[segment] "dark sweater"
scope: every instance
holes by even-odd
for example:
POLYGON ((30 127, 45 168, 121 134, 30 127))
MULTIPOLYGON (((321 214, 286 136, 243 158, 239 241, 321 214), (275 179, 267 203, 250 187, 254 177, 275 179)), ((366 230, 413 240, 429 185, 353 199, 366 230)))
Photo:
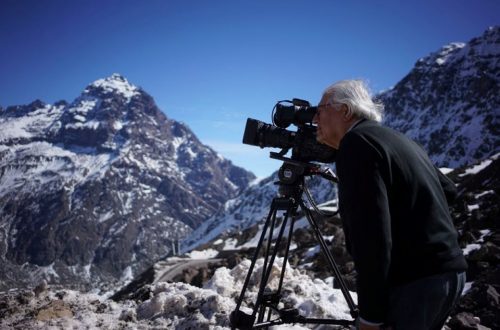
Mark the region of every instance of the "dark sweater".
MULTIPOLYGON (((337 172, 339 180, 339 202, 347 243, 347 247, 354 260, 358 276, 357 280, 358 302, 361 318, 374 322, 385 322, 389 291, 391 287, 410 282, 427 276, 453 271, 465 270, 467 266, 461 250, 458 245, 456 232, 449 211, 446 197, 452 195, 455 190, 453 183, 442 174, 432 163, 421 147, 400 133, 369 120, 364 120, 359 123, 345 135, 340 144, 337 156, 337 172)), ((418 306, 408 306, 408 308, 418 308, 418 306)))

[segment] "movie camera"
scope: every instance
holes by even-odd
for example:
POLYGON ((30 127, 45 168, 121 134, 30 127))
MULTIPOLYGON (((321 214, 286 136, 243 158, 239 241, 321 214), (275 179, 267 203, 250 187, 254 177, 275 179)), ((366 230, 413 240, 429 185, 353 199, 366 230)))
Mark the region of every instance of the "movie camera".
POLYGON ((243 138, 243 143, 261 147, 272 147, 283 149, 279 154, 282 156, 292 149, 292 155, 291 159, 303 162, 315 161, 325 163, 331 163, 335 161, 336 150, 332 148, 316 141, 316 128, 312 122, 318 108, 310 105, 308 101, 294 98, 290 101, 286 100, 278 102, 274 107, 272 116, 273 124, 269 124, 248 117, 243 138), (292 131, 285 129, 293 124, 298 127, 297 131, 292 131))

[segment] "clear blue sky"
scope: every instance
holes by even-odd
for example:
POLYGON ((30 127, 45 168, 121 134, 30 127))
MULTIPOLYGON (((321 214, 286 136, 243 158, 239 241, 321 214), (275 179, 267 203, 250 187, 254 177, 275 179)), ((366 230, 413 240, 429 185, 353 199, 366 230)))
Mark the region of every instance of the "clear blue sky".
POLYGON ((500 0, 342 1, 262 1, 238 0, 214 1, 62 0, 0 0, 0 106, 27 104, 38 98, 50 104, 61 99, 72 101, 91 82, 117 72, 152 95, 160 109, 170 118, 186 123, 201 140, 238 165, 246 168, 261 177, 269 175, 280 166, 280 162, 267 158, 270 150, 242 145, 241 141, 247 116, 270 123, 270 113, 276 101, 298 97, 317 103, 325 87, 338 80, 348 78, 365 78, 375 93, 394 85, 410 71, 416 61, 450 42, 465 42, 483 33, 489 26, 500 24, 500 0))

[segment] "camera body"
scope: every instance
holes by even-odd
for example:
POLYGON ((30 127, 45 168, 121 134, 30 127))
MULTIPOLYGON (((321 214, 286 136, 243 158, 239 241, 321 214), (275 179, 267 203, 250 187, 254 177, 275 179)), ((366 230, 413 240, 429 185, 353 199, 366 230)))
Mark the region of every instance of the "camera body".
POLYGON ((248 117, 243 138, 243 143, 261 147, 273 147, 283 149, 281 154, 284 155, 289 149, 293 149, 291 159, 296 161, 307 162, 313 161, 325 163, 331 163, 335 161, 336 150, 326 145, 320 143, 316 141, 316 126, 313 125, 312 121, 317 111, 317 107, 310 106, 309 102, 295 98, 291 101, 281 101, 276 104, 273 111, 273 124, 269 124, 248 117), (297 131, 292 131, 285 129, 292 124, 297 126, 297 131), (284 102, 291 103, 291 105, 283 105, 284 102))

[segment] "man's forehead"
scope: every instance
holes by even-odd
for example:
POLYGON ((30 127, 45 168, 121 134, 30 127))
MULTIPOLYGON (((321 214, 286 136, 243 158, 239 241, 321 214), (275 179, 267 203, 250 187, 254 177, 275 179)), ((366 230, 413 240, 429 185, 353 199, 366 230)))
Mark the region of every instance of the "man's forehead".
POLYGON ((329 100, 330 98, 331 93, 324 93, 321 99, 321 102, 322 104, 329 100))

